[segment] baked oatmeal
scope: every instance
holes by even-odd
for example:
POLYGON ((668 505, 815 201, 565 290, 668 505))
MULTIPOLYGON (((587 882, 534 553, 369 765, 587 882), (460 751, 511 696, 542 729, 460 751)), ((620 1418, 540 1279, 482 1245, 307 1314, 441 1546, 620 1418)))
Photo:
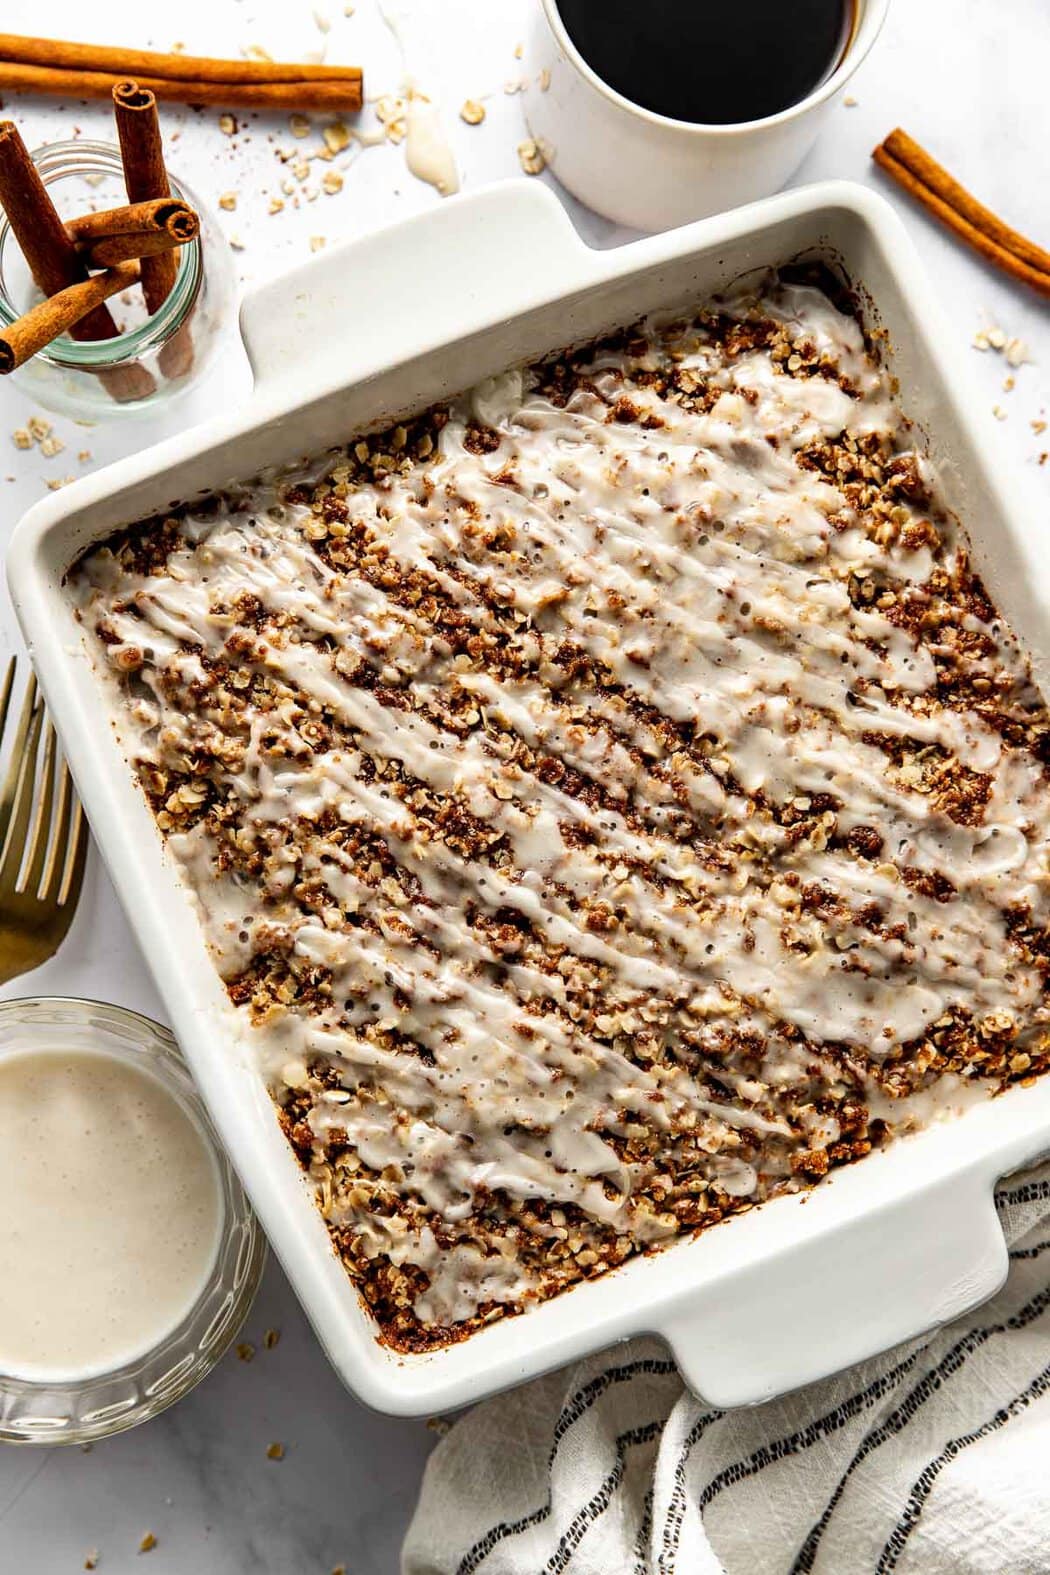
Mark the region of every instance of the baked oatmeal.
POLYGON ((514 370, 303 470, 135 526, 85 556, 72 575, 81 618, 114 687, 120 737, 191 893, 234 1012, 257 1052, 288 1138, 312 1180, 334 1244, 391 1346, 408 1351, 442 1345, 646 1251, 813 1182, 904 1132, 1046 1070, 1050 719, 1015 640, 991 603, 858 321, 813 283, 777 279, 672 321, 647 321, 601 342, 514 370))

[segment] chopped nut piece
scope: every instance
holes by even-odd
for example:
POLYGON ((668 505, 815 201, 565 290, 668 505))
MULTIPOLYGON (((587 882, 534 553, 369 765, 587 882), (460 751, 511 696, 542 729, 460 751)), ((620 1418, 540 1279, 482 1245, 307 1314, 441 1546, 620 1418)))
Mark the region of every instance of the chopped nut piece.
POLYGON ((1028 346, 1025 341, 1017 337, 1011 337, 1006 343, 1004 350, 1005 357, 1009 365, 1016 368, 1026 363, 1029 358, 1028 346))
POLYGON ((467 99, 460 108, 460 118, 470 125, 480 124, 485 118, 485 108, 481 102, 471 99, 467 99))
POLYGON ((85 1557, 83 1568, 88 1571, 93 1571, 97 1569, 100 1555, 97 1549, 88 1553, 85 1557))
POLYGON ((280 1442, 275 1441, 269 1445, 266 1452, 268 1458, 275 1461, 279 1461, 283 1459, 285 1454, 285 1446, 280 1442))
POLYGON ((224 135, 232 137, 236 132, 238 128, 236 119, 233 114, 226 112, 219 116, 219 129, 224 135))
POLYGON ((284 210, 285 204, 283 199, 276 196, 270 198, 268 209, 268 214, 274 215, 284 210))
POLYGON ((245 249, 245 243, 239 235, 235 233, 231 233, 228 239, 228 244, 232 250, 240 251, 245 249))
POLYGON ((1008 413, 999 405, 997 404, 992 407, 992 412, 996 419, 1001 421, 1006 419, 1008 413))
POLYGON ((229 211, 235 210, 237 205, 237 193, 234 191, 227 191, 218 197, 218 204, 220 208, 229 211))
POLYGON ((269 1350, 275 1348, 279 1342, 280 1338, 280 1330, 272 1327, 265 1331, 263 1343, 265 1348, 269 1350))
POLYGON ((321 185, 324 192, 329 195, 334 195, 343 189, 344 182, 341 174, 334 170, 328 170, 322 178, 321 185))
POLYGON ((41 440, 40 446, 40 451, 43 456, 48 458, 53 457, 65 450, 65 445, 56 435, 50 435, 41 440))
POLYGON ((310 237, 309 245, 312 252, 318 252, 326 246, 326 236, 315 235, 310 237))
POLYGON ((241 1342, 236 1345, 236 1354, 239 1359, 244 1362, 251 1362, 255 1355, 255 1347, 249 1342, 241 1342))
POLYGON ((1045 419, 1033 419, 1030 424, 1033 431, 1036 435, 1040 435, 1046 431, 1048 424, 1045 419))
POLYGON ((23 450, 29 450, 32 446, 32 439, 29 432, 23 428, 13 430, 12 439, 16 448, 23 450))
POLYGON ((157 1538, 151 1531, 147 1531, 141 1539, 138 1549, 139 1554, 147 1553, 157 1547, 157 1538))
POLYGON ((546 160, 537 142, 532 139, 527 139, 519 144, 517 149, 519 162, 523 171, 529 175, 537 175, 542 172, 546 165, 546 160))
POLYGON ((35 441, 40 442, 52 433, 52 424, 43 418, 33 415, 27 422, 27 427, 31 438, 35 441))
POLYGON ((299 139, 305 138, 310 134, 313 124, 307 115, 300 113, 293 113, 289 118, 289 126, 293 136, 299 139))

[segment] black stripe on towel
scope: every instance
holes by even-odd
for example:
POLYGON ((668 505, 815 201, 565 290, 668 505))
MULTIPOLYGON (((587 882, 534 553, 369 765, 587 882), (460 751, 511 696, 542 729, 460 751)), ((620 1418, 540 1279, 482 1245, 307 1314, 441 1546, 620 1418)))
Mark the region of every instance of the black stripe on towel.
POLYGON ((792 1567, 791 1575, 806 1575, 812 1569, 818 1547, 853 1473, 871 1453, 890 1438, 900 1434, 930 1397, 940 1390, 946 1380, 956 1375, 974 1353, 982 1348, 993 1336, 1023 1328, 1040 1316, 1050 1304, 1050 1285, 1046 1287, 1015 1314, 998 1324, 971 1329, 958 1340, 933 1368, 929 1369, 900 1405, 880 1425, 865 1436, 842 1475, 821 1517, 812 1528, 792 1567))
POLYGON ((996 1203, 1014 1205, 1037 1201, 1045 1201, 1050 1199, 1050 1181, 1030 1182, 1010 1191, 997 1191, 996 1196, 996 1203))
POLYGON ((969 1446, 996 1431, 1050 1390, 1050 1366, 1046 1366, 1032 1382, 979 1428, 950 1440, 940 1454, 928 1463, 916 1481, 902 1516, 885 1544, 874 1575, 888 1575, 896 1566, 910 1536, 921 1516, 926 1503, 941 1471, 969 1446))
POLYGON ((649 1442, 658 1436, 666 1423, 660 1418, 637 1428, 631 1429, 619 1435, 615 1442, 617 1463, 590 1500, 577 1513, 561 1537, 553 1554, 544 1567, 543 1575, 559 1575, 566 1569, 576 1550, 591 1526, 605 1513, 622 1481, 626 1470, 626 1449, 649 1442))
MULTIPOLYGON (((570 1429, 610 1387, 640 1375, 665 1376, 677 1373, 676 1363, 667 1359, 645 1358, 604 1371, 575 1393, 563 1408, 554 1429, 552 1447, 548 1457, 548 1475, 549 1479, 561 1440, 570 1429)), ((543 1522, 553 1511, 549 1484, 546 1501, 535 1510, 513 1522, 501 1522, 489 1529, 469 1550, 457 1568, 457 1575, 473 1575, 490 1552, 502 1541, 543 1522)))

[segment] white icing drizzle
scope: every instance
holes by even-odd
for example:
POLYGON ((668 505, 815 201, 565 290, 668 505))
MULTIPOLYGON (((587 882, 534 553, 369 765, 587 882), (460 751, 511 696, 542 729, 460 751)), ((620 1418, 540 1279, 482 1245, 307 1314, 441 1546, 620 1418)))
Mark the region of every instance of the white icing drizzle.
MULTIPOLYGON (((385 548, 394 578, 345 572, 321 548, 314 515, 260 484, 237 511, 183 522, 184 541, 159 571, 139 574, 96 552, 75 581, 84 621, 104 625, 113 669, 140 668, 119 720, 130 757, 164 767, 229 729, 207 701, 208 667, 243 621, 233 604, 248 592, 263 609, 240 667, 274 680, 276 700, 256 711, 223 779, 249 841, 272 848, 264 884, 216 867, 217 839, 204 822, 170 837, 222 974, 232 977, 255 955, 259 917, 286 928, 294 957, 331 977, 330 1005, 272 1015, 254 1034, 268 1079, 298 1087, 316 1056, 338 1067, 341 1087, 316 1098, 308 1120, 319 1141, 336 1130, 404 1208, 336 1203, 329 1220, 353 1228, 367 1256, 421 1269, 430 1279, 414 1306, 424 1324, 455 1324, 489 1302, 520 1304, 536 1287, 515 1253, 515 1225, 476 1244, 439 1239, 493 1194, 565 1207, 642 1244, 672 1236, 679 1224, 649 1201, 653 1168, 621 1157, 635 1123, 665 1133, 669 1156, 691 1143, 705 1156, 706 1182, 730 1197, 761 1196, 788 1180, 790 1148, 835 1144, 840 1126, 794 1096, 814 1076, 836 1085, 838 1055, 854 1056, 868 1107, 901 1130, 959 1106, 973 1088, 954 1077, 908 1099, 888 1100, 864 1071, 960 1008, 978 1021, 1046 1022, 1040 975, 1009 942, 1005 911, 1022 906, 1046 923, 1050 821, 1044 776, 1031 754, 1008 748, 977 714, 938 703, 932 653, 880 605, 853 606, 849 575, 921 588, 959 549, 945 523, 939 553, 898 531, 880 543, 837 486, 797 461, 807 444, 874 433, 902 443, 900 418, 855 326, 814 289, 791 287, 761 306, 835 362, 844 380, 792 376, 761 347, 724 364, 704 337, 682 326, 651 336, 641 368, 710 375, 720 393, 707 409, 632 382, 627 419, 613 419, 625 389, 623 349, 600 346, 564 407, 518 369, 455 401, 434 459, 348 491, 349 519, 385 548), (902 740, 988 782, 984 812, 959 825, 919 776, 893 769, 873 736, 902 740), (478 636, 496 633, 500 661, 457 650, 397 582, 412 571, 478 636), (398 874, 377 882, 314 827, 326 815, 383 843, 398 874), (435 804, 471 817, 500 856, 466 852, 441 831, 435 804), (783 812, 821 794, 839 806, 795 840, 783 812), (629 1037, 659 1001, 669 1042, 648 1056, 629 1037), (603 993, 597 1014, 580 1021, 578 965, 603 993), (758 1036, 758 1068, 724 1049, 726 1033, 758 1036), (855 857, 843 840, 859 828, 878 832, 879 856, 855 857), (947 901, 911 888, 902 871, 951 882, 947 901), (549 775, 515 763, 518 742, 560 766, 549 775), (534 942, 530 950, 499 949, 509 915, 534 942), (326 893, 320 913, 294 895, 305 882, 326 893), (691 1055, 668 1053, 684 1023, 694 1034, 691 1055), (473 423, 495 431, 499 444, 479 453, 473 423), (451 728, 451 703, 474 707, 466 728, 451 728), (303 715, 325 720, 317 746, 302 732, 303 715), (567 642, 581 661, 570 682, 560 653, 567 642), (693 729, 694 748, 659 719, 693 729), (799 897, 825 893, 833 916, 799 897)), ((968 616, 969 631, 993 640, 996 665, 1024 683, 1024 668, 1001 624, 968 616)), ((900 525, 922 514, 902 498, 900 525)))

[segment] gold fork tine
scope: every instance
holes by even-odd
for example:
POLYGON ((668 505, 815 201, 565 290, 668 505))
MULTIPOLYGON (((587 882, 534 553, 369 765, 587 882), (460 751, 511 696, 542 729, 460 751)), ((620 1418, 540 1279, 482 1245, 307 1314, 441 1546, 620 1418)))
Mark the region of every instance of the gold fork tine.
POLYGON ((83 881, 89 838, 87 821, 80 803, 74 793, 73 830, 65 875, 57 899, 59 907, 68 909, 70 919, 75 909, 83 881))
POLYGON ((57 807, 55 814, 53 834, 40 887, 41 900, 51 900, 55 895, 53 888, 62 875, 67 861, 71 823, 76 802, 75 793, 68 767, 63 760, 59 774, 57 807))
MULTIPOLYGON (((23 757, 37 695, 35 676, 31 672, 21 711, 14 741, 9 765, 0 792, 0 850, 4 847, 21 772, 23 757)), ((5 718, 10 699, 10 689, 5 680, 5 718)), ((9 671, 9 677, 13 679, 14 663, 13 659, 9 671)))
POLYGON ((48 847, 54 796, 56 741, 53 725, 47 720, 44 732, 44 751, 39 793, 31 829, 29 833, 25 872, 17 887, 35 897, 39 890, 48 847))
POLYGON ((18 877, 23 861, 28 827, 33 805, 37 756, 43 718, 43 707, 33 711, 21 757, 10 815, 10 827, 6 844, 0 857, 0 886, 12 892, 16 890, 18 877))
POLYGON ((6 725, 17 664, 17 657, 12 655, 9 660, 0 695, 0 736, 1 738, 6 725))

